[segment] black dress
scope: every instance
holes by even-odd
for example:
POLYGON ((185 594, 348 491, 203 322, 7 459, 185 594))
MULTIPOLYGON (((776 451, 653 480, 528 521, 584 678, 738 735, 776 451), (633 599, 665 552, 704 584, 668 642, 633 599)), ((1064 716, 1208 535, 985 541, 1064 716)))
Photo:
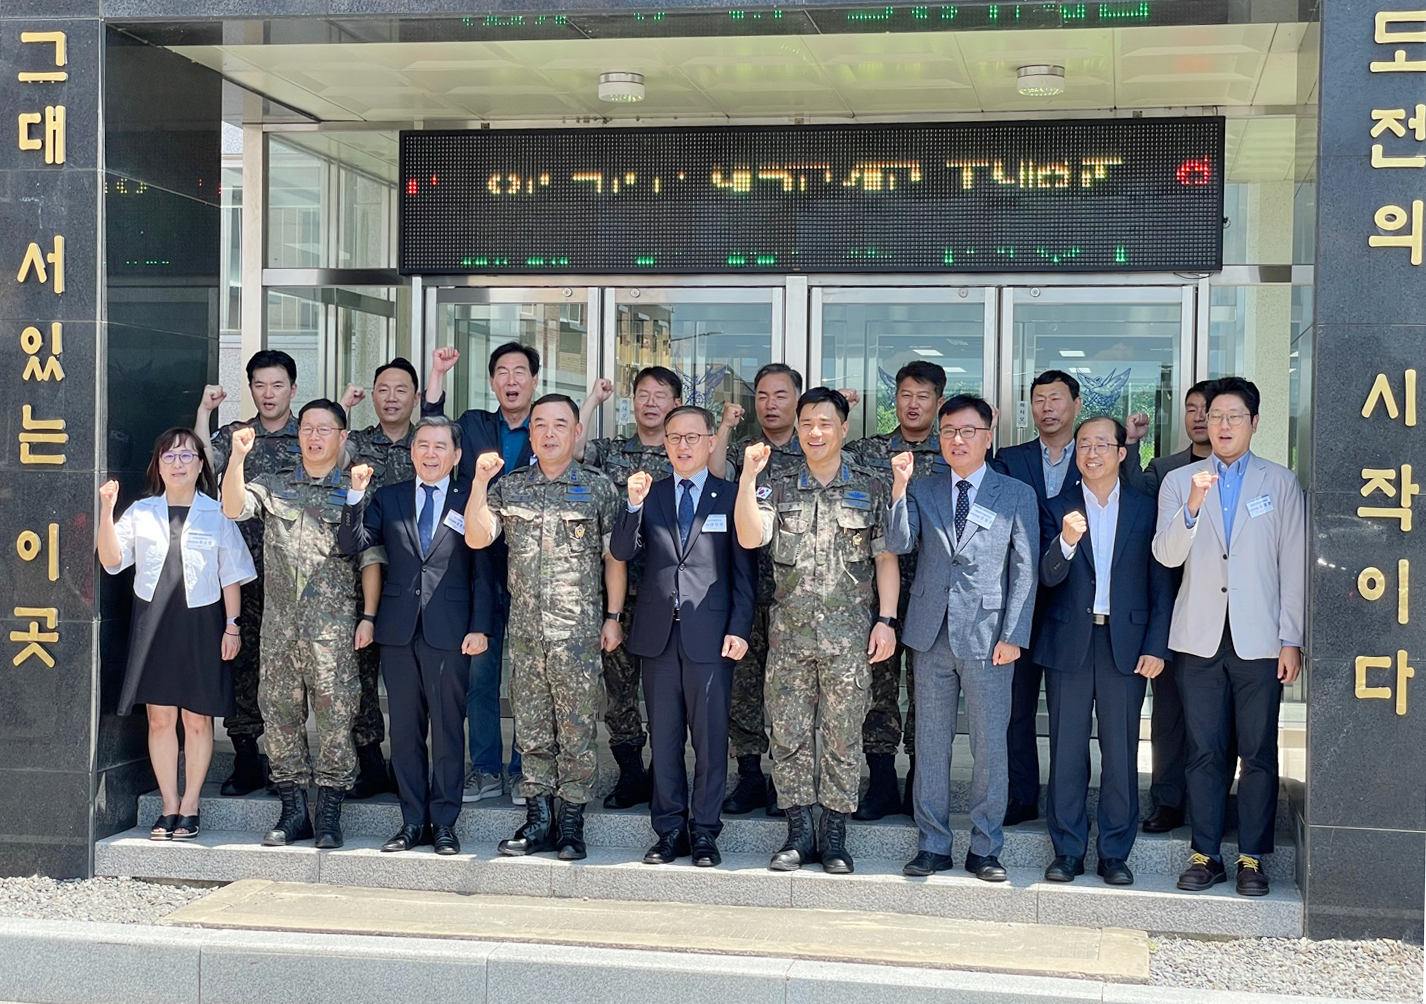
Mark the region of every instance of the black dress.
POLYGON ((169 506, 169 548, 156 585, 152 602, 134 597, 128 665, 117 714, 128 715, 136 703, 173 706, 198 714, 225 717, 235 712, 232 676, 221 657, 221 643, 226 621, 223 600, 192 610, 187 605, 180 537, 190 508, 169 506))

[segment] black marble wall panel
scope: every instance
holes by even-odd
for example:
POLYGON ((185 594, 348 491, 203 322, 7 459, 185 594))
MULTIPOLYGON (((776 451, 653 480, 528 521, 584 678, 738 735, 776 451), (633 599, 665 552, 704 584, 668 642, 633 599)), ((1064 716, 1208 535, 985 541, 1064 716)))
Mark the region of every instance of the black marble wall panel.
POLYGON ((1426 508, 1416 494, 1426 471, 1426 263, 1421 251, 1426 235, 1426 172, 1415 166, 1373 166, 1384 158, 1426 157, 1426 143, 1374 127, 1393 108, 1412 116, 1426 84, 1426 29, 1415 0, 1334 0, 1322 6, 1318 213, 1309 505, 1311 528, 1306 879, 1307 929, 1313 937, 1422 937, 1423 868, 1426 864, 1426 789, 1421 782, 1426 730, 1426 508), (1391 394, 1367 408, 1379 379, 1391 394), (1394 21, 1391 12, 1416 10, 1415 20, 1394 21), (1406 371, 1422 374, 1419 387, 1406 371), (1415 66, 1391 68, 1396 59, 1415 66))

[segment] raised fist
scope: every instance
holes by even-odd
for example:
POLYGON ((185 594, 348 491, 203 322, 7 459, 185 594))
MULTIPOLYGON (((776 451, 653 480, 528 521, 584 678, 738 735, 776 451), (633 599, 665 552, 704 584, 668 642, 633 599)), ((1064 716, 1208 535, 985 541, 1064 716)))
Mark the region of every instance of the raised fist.
POLYGON ((589 391, 588 401, 596 406, 602 404, 612 396, 614 389, 612 381, 606 378, 596 378, 591 385, 589 391))
POLYGON ((1074 510, 1066 514, 1063 520, 1061 537, 1066 544, 1072 547, 1076 545, 1087 530, 1087 521, 1085 515, 1074 510))
POLYGON ((743 473, 755 477, 760 474, 768 465, 771 455, 771 447, 765 443, 752 443, 745 449, 743 473))
POLYGON ((113 509, 116 503, 119 489, 119 483, 115 480, 109 480, 100 486, 98 491, 101 502, 104 507, 109 510, 113 509))
POLYGON ((350 472, 351 484, 352 489, 358 491, 365 491, 370 484, 373 474, 373 468, 367 464, 359 464, 352 467, 350 472))
POLYGON ((251 451, 255 443, 256 433, 252 427, 243 427, 234 432, 232 438, 232 453, 239 458, 245 458, 251 451))
POLYGON ((504 465, 502 455, 494 450, 479 455, 476 463, 475 474, 476 482, 483 486, 487 486, 504 465))
POLYGON ((641 471, 631 474, 627 483, 628 500, 630 505, 639 506, 643 504, 653 483, 653 479, 649 473, 641 471))
POLYGON ((854 408, 860 403, 861 399, 859 391, 853 388, 840 388, 839 391, 847 401, 849 408, 854 408))
POLYGON ((911 479, 914 468, 914 458, 912 452, 904 451, 892 457, 891 464, 894 482, 893 487, 902 491, 911 479))
POLYGON ((1128 416, 1125 424, 1127 433, 1126 442, 1132 444, 1140 442, 1148 432, 1150 425, 1150 418, 1145 412, 1137 412, 1128 416))
POLYGON ((1206 498, 1208 492, 1218 479, 1217 473, 1201 470, 1192 475, 1191 488, 1187 502, 1187 507, 1192 514, 1196 515, 1206 498))
POLYGON ((436 348, 433 354, 433 369, 436 374, 443 375, 449 372, 457 363, 460 357, 460 353, 458 349, 452 347, 436 348))
POLYGON ((742 421, 746 411, 740 404, 729 402, 724 404, 721 420, 722 429, 731 429, 735 427, 742 421))
POLYGON ((200 401, 200 408, 210 412, 217 409, 227 396, 226 392, 220 385, 205 385, 200 401))
POLYGON ((343 408, 349 410, 354 407, 366 397, 364 389, 355 383, 349 383, 344 391, 339 403, 341 404, 343 408))

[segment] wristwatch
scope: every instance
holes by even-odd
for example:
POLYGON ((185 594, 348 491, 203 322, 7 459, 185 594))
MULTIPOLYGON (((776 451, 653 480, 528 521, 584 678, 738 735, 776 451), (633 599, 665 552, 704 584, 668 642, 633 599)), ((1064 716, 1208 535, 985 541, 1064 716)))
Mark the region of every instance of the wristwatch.
POLYGON ((374 624, 376 621, 376 615, 363 613, 361 616, 361 620, 370 622, 374 624))
POLYGON ((226 619, 226 625, 233 626, 241 627, 243 623, 243 619, 240 615, 235 617, 230 617, 226 619))
POLYGON ((605 620, 621 621, 622 617, 622 612, 606 612, 604 616, 605 620))
POLYGON ((875 623, 880 624, 884 624, 890 627, 894 630, 900 630, 900 622, 896 617, 882 616, 877 616, 875 623))

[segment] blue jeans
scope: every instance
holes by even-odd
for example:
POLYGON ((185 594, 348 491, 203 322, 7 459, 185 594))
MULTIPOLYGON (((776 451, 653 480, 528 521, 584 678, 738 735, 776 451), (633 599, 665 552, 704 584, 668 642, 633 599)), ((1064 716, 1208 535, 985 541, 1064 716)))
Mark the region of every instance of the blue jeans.
MULTIPOLYGON (((504 765, 500 710, 501 669, 509 607, 509 594, 500 589, 496 602, 494 624, 485 653, 471 657, 470 681, 467 696, 467 718, 471 765, 473 770, 499 775, 504 765)), ((521 763, 518 748, 513 742, 509 766, 511 775, 520 773, 521 763)))

